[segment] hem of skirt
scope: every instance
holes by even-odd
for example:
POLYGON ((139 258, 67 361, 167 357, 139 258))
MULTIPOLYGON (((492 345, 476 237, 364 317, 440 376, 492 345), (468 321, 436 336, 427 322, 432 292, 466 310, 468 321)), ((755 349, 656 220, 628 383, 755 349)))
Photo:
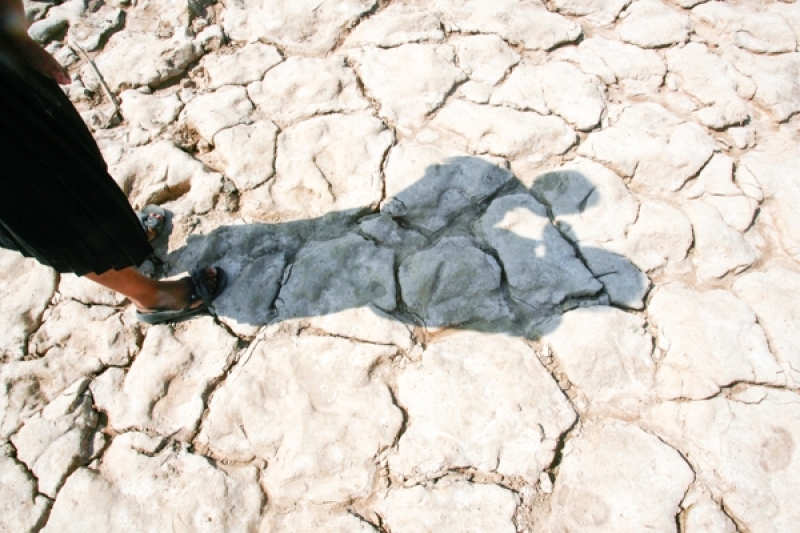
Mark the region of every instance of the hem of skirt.
POLYGON ((42 265, 53 269, 60 274, 74 274, 80 277, 90 274, 95 274, 100 275, 111 270, 122 270, 129 267, 138 267, 153 253, 152 249, 140 255, 142 259, 136 260, 139 256, 113 265, 101 265, 96 268, 84 267, 75 267, 65 264, 61 264, 55 265, 40 257, 23 249, 13 248, 5 245, 0 248, 20 253, 23 257, 34 259, 42 265))
MULTIPOLYGON (((133 259, 108 266, 104 265, 98 268, 90 270, 72 268, 69 273, 73 273, 77 276, 84 276, 91 273, 91 274, 102 275, 102 274, 112 270, 118 271, 127 268, 140 266, 153 252, 151 249, 137 260, 133 259)), ((66 273, 57 269, 55 269, 61 273, 66 273)))

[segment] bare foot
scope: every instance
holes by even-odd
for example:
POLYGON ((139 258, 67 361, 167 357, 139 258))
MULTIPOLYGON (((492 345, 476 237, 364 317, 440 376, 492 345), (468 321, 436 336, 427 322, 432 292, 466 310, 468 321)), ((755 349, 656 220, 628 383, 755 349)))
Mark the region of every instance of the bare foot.
MULTIPOLYGON (((147 239, 149 243, 156 238, 160 234, 155 228, 145 224, 144 225, 147 235, 147 239)), ((164 222, 164 217, 157 213, 149 213, 147 218, 152 218, 160 222, 164 222)))

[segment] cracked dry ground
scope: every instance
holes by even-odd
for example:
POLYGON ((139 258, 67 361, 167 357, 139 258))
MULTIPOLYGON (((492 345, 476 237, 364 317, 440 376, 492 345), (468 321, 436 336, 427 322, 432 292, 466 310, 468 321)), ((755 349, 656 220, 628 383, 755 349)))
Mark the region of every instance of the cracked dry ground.
POLYGON ((62 3, 26 2, 32 34, 69 68, 74 80, 67 92, 92 128, 114 176, 135 207, 160 203, 172 212, 169 235, 155 241, 161 263, 142 266, 153 275, 178 275, 198 263, 222 265, 233 280, 210 316, 172 327, 139 325, 127 301, 73 276, 60 275, 12 252, 0 253, 0 406, 2 531, 305 532, 781 532, 800 531, 800 263, 800 53, 800 6, 789 1, 531 0, 242 0, 231 2, 71 0, 62 3))

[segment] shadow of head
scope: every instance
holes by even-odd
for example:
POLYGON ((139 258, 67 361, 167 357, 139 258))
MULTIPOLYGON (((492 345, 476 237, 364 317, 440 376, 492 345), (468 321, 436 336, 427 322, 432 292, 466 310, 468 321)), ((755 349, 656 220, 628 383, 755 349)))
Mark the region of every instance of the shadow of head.
POLYGON ((592 180, 577 170, 557 170, 537 176, 529 186, 493 161, 478 157, 458 157, 428 166, 422 176, 404 176, 386 184, 386 198, 378 209, 368 207, 327 213, 322 217, 284 222, 222 226, 206 235, 189 235, 186 245, 170 254, 168 261, 177 272, 201 264, 218 264, 232 277, 230 286, 214 305, 215 313, 237 333, 251 335, 262 325, 299 318, 324 329, 347 327, 350 334, 359 337, 357 329, 379 328, 388 320, 433 331, 454 328, 535 338, 556 328, 561 314, 576 307, 615 304, 632 307, 641 302, 649 284, 646 277, 623 257, 593 245, 582 243, 572 226, 587 224, 585 219, 603 201, 592 180))

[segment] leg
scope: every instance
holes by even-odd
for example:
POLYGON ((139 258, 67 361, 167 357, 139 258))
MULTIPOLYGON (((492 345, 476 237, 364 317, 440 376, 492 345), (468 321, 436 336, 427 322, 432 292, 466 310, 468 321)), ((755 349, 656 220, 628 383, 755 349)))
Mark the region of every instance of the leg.
MULTIPOLYGON (((99 275, 94 273, 86 274, 86 278, 122 294, 131 300, 138 309, 143 311, 158 309, 166 309, 177 310, 185 308, 189 301, 190 287, 183 281, 157 281, 144 276, 132 267, 119 270, 110 270, 99 275)), ((213 267, 206 270, 210 282, 215 281, 216 271, 213 267)), ((203 304, 202 300, 197 300, 196 306, 203 304)))

